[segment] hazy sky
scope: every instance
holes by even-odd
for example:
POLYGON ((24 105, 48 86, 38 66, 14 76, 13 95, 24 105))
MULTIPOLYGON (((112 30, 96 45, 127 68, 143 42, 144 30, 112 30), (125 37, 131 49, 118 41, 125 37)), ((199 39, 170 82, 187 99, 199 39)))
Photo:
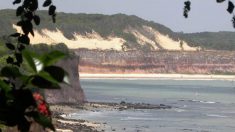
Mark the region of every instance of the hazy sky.
MULTIPOLYGON (((92 13, 111 14, 122 13, 130 15, 136 15, 142 18, 160 23, 170 28, 174 31, 192 32, 211 31, 235 31, 232 26, 231 20, 233 15, 228 14, 226 10, 228 2, 225 2, 217 5, 216 0, 191 0, 192 4, 192 9, 189 14, 189 18, 185 19, 182 14, 185 0, 54 0, 53 2, 57 7, 58 11, 64 12, 83 13, 92 13)), ((16 8, 16 6, 12 6, 12 0, 0 0, 0 9, 12 8, 16 8)), ((43 0, 40 0, 42 4, 43 0)), ((40 9, 44 9, 41 6, 40 9)))

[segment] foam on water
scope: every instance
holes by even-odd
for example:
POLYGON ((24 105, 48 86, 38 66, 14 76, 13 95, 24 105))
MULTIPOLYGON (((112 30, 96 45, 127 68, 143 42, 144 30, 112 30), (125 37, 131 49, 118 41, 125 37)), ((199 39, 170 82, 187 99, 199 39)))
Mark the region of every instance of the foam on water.
POLYGON ((122 121, 158 121, 162 119, 157 118, 151 118, 137 117, 126 117, 119 119, 122 121))
POLYGON ((178 108, 174 108, 173 110, 177 112, 185 112, 186 110, 178 108))
POLYGON ((211 117, 223 118, 227 118, 228 116, 221 115, 213 114, 206 114, 206 116, 211 117))
POLYGON ((193 102, 197 102, 207 104, 211 104, 220 103, 218 102, 210 101, 196 100, 178 100, 180 101, 184 101, 193 102))
POLYGON ((129 132, 136 130, 135 126, 142 125, 149 125, 149 131, 154 131, 156 130, 166 132, 180 132, 189 130, 196 131, 210 130, 212 132, 233 132, 235 127, 234 123, 235 115, 235 98, 234 85, 228 81, 218 81, 204 80, 200 81, 180 80, 181 81, 168 80, 135 79, 125 80, 114 79, 110 80, 102 79, 98 80, 81 80, 82 86, 87 96, 88 101, 92 100, 96 101, 98 100, 107 101, 115 101, 120 103, 122 101, 133 103, 138 103, 163 104, 172 106, 172 109, 164 110, 125 110, 121 111, 115 110, 112 111, 108 110, 101 110, 98 112, 89 112, 79 111, 80 115, 72 118, 78 118, 101 122, 107 122, 108 125, 115 127, 116 131, 124 131, 117 128, 125 128, 129 132), (129 129, 135 129, 132 131, 129 129))

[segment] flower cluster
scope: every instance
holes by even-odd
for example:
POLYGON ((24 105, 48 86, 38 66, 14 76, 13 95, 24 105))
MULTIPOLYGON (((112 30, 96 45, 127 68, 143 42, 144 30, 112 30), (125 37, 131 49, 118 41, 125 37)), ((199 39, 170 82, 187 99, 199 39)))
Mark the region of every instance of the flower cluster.
POLYGON ((36 92, 32 94, 34 95, 33 96, 37 104, 37 108, 39 112, 40 113, 46 116, 50 116, 51 114, 50 110, 49 109, 48 105, 41 94, 37 92, 36 92))

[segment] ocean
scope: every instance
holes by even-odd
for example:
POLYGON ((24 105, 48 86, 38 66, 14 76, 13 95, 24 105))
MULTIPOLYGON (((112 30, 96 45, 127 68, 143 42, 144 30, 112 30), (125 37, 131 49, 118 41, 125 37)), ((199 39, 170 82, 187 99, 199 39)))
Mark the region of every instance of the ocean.
POLYGON ((134 79, 81 79, 81 85, 85 92, 88 101, 95 102, 115 102, 119 103, 122 101, 133 103, 139 103, 162 104, 169 105, 173 107, 172 109, 148 110, 126 110, 122 111, 101 109, 92 111, 80 111, 76 113, 71 113, 70 117, 74 119, 82 119, 99 122, 107 124, 105 131, 110 132, 115 130, 117 132, 235 132, 235 82, 224 80, 174 80, 134 79))

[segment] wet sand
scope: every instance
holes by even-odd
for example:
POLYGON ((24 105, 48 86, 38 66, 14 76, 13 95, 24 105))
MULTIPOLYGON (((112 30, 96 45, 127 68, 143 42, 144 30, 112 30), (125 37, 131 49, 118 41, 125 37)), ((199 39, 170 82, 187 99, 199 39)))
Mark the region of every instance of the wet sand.
POLYGON ((235 80, 235 75, 213 75, 195 74, 120 74, 96 74, 84 73, 80 73, 80 75, 79 75, 81 79, 158 79, 163 79, 188 80, 235 80))

